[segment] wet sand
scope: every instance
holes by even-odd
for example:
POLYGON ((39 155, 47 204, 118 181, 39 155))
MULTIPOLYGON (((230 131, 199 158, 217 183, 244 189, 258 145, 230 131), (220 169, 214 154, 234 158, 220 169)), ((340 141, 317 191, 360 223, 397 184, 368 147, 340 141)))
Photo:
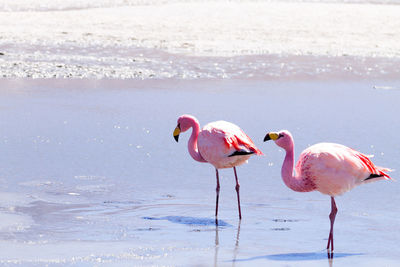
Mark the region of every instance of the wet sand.
MULTIPOLYGON (((367 80, 358 82, 316 81, 303 82, 231 80, 198 80, 194 81, 170 80, 4 80, 0 82, 0 244, 0 264, 7 265, 41 266, 45 265, 112 266, 333 266, 396 266, 400 258, 398 245, 400 228, 398 182, 382 181, 358 187, 337 199, 338 213, 335 225, 335 258, 329 262, 325 249, 329 228, 330 198, 319 193, 295 193, 285 187, 280 177, 280 168, 285 154, 272 143, 262 143, 266 131, 289 129, 294 135, 297 154, 311 144, 326 141, 342 143, 368 154, 375 154, 374 163, 399 170, 400 149, 398 140, 400 81, 367 80), (185 112, 195 115, 202 124, 221 119, 237 123, 266 155, 251 158, 248 164, 237 168, 240 182, 243 220, 238 220, 233 170, 221 170, 220 221, 218 228, 214 223, 215 193, 215 172, 211 166, 193 161, 187 151, 188 134, 182 134, 178 145, 172 136, 177 117, 185 112)), ((391 175, 398 180, 397 171, 391 175)))

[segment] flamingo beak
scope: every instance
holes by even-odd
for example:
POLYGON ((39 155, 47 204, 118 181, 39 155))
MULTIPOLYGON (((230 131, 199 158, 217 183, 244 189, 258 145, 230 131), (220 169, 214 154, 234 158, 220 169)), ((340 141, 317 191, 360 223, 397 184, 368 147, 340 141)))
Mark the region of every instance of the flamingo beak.
POLYGON ((279 134, 274 132, 270 132, 269 134, 268 132, 264 139, 264 142, 271 140, 277 140, 280 136, 279 134))
POLYGON ((180 126, 179 124, 178 124, 173 133, 174 138, 176 141, 177 142, 178 142, 180 131, 181 133, 180 126))

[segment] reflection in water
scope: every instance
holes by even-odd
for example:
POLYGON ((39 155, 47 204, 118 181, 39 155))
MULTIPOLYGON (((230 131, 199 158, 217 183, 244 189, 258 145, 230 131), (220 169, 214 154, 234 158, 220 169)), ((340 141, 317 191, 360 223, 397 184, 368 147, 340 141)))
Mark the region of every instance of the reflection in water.
POLYGON ((327 253, 329 265, 329 267, 333 267, 333 261, 334 253, 328 250, 327 253))
POLYGON ((215 248, 214 263, 214 267, 218 266, 217 265, 218 256, 219 244, 219 238, 218 231, 219 233, 218 228, 219 228, 218 225, 216 225, 215 230, 215 248))
POLYGON ((238 252, 239 244, 240 228, 241 224, 241 220, 239 220, 237 230, 236 240, 235 244, 233 260, 232 266, 235 266, 236 259, 238 252))
MULTIPOLYGON (((237 230, 235 244, 234 253, 233 257, 232 266, 235 266, 236 259, 238 252, 239 247, 240 231, 241 220, 239 220, 237 230)), ((214 263, 214 267, 218 266, 218 259, 219 241, 219 226, 216 226, 215 231, 215 248, 214 263)))

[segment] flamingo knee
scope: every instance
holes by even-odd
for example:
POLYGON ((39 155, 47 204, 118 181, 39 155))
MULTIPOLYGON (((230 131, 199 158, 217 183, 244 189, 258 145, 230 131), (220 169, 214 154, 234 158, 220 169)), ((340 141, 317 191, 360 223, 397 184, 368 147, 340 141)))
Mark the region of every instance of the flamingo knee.
POLYGON ((240 188, 240 184, 238 184, 235 186, 236 192, 240 193, 239 192, 240 188))

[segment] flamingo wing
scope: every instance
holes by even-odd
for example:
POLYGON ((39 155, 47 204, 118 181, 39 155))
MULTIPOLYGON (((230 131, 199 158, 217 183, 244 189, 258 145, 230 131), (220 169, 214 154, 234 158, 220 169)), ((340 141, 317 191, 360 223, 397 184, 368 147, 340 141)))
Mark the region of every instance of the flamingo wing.
POLYGON ((257 148, 253 142, 240 128, 235 125, 233 125, 237 127, 236 128, 234 132, 225 132, 224 142, 228 149, 235 149, 235 150, 230 156, 240 155, 253 154, 262 155, 263 153, 257 148))
POLYGON ((254 144, 250 138, 236 125, 225 121, 217 121, 205 125, 199 134, 198 141, 198 145, 201 155, 209 162, 218 168, 225 168, 239 165, 247 161, 251 154, 261 155, 262 153, 254 144))
POLYGON ((214 134, 219 136, 222 138, 227 150, 231 152, 228 156, 238 155, 253 154, 262 155, 262 152, 258 149, 250 138, 236 125, 229 122, 223 121, 219 121, 208 124, 202 130, 206 129, 210 130, 214 134))
POLYGON ((375 164, 365 155, 348 147, 338 144, 328 143, 320 143, 310 147, 303 151, 296 166, 296 172, 301 176, 312 181, 316 186, 317 190, 325 194, 333 196, 341 194, 351 189, 355 186, 363 183, 383 179, 392 179, 385 172, 390 170, 373 165, 375 164))

